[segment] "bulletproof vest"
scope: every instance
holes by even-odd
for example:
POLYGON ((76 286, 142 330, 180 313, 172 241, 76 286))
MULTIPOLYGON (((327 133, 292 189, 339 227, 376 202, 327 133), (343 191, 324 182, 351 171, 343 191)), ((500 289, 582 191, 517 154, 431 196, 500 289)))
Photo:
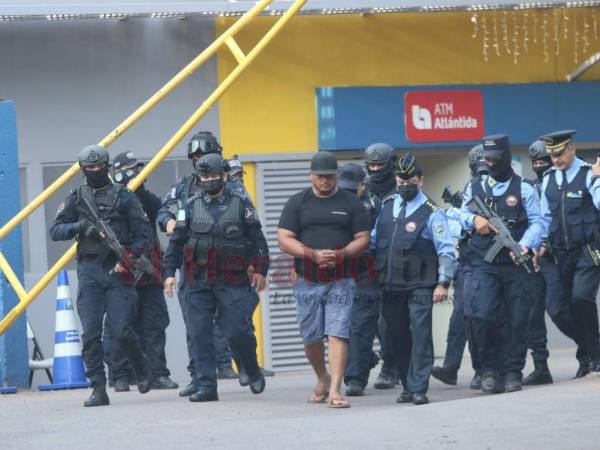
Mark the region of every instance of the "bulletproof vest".
MULTIPOLYGON (((492 191, 492 185, 489 183, 496 183, 493 179, 488 177, 485 182, 485 190, 480 181, 471 182, 472 191, 472 195, 480 197, 504 222, 510 231, 511 235, 516 242, 519 242, 528 227, 528 217, 522 201, 521 186, 523 179, 519 176, 513 175, 509 184, 505 192, 499 196, 495 196, 492 191)), ((468 256, 482 260, 493 243, 493 235, 487 235, 483 236, 473 231, 469 244, 469 249, 468 256)), ((512 262, 508 249, 504 248, 499 253, 494 262, 497 263, 508 263, 512 262)))
POLYGON ((585 165, 581 168, 573 180, 568 183, 564 172, 562 187, 557 184, 554 170, 549 174, 549 178, 545 193, 551 213, 551 222, 549 228, 549 239, 551 246, 555 249, 566 249, 577 248, 590 242, 594 239, 594 231, 600 222, 600 215, 594 205, 593 200, 586 186, 586 180, 590 166, 585 165))
POLYGON ((195 267, 202 271, 213 268, 220 274, 225 270, 235 274, 246 271, 249 265, 246 239, 244 235, 244 205, 242 199, 236 195, 229 195, 225 202, 227 206, 217 222, 208 210, 202 197, 195 199, 191 206, 190 231, 191 232, 186 251, 193 256, 195 267))
MULTIPOLYGON (((84 217, 91 219, 91 214, 82 199, 85 198, 90 205, 94 207, 97 214, 101 219, 107 220, 111 228, 114 232, 121 244, 126 247, 131 243, 129 228, 126 218, 119 213, 119 194, 124 188, 117 184, 110 184, 106 189, 95 190, 86 184, 79 187, 75 204, 75 208, 80 219, 84 217)), ((108 248, 104 245, 99 237, 87 237, 80 233, 77 251, 78 256, 97 256, 99 260, 104 260, 109 253, 108 248)))
MULTIPOLYGON (((463 238, 459 239, 456 248, 458 257, 457 260, 459 264, 464 265, 468 264, 469 251, 468 247, 470 239, 471 239, 472 233, 468 232, 464 232, 465 236, 463 238)), ((467 186, 473 181, 478 182, 482 181, 479 175, 472 178, 471 181, 467 182, 463 189, 463 196, 466 191, 467 186)))
MULTIPOLYGON (((136 194, 148 219, 148 227, 150 239, 150 244, 144 253, 153 264, 156 269, 157 266, 160 270, 156 273, 162 273, 162 265, 163 253, 161 248, 156 225, 156 215, 152 216, 147 213, 149 209, 148 207, 149 197, 147 192, 141 192, 138 188, 136 194)), ((149 284, 160 284, 160 279, 146 274, 143 277, 139 283, 140 285, 149 284)))
POLYGON ((421 233, 427 225, 430 215, 439 208, 429 199, 408 217, 395 219, 393 215, 394 200, 384 202, 377 226, 376 260, 380 283, 388 290, 404 290, 422 287, 431 287, 437 284, 438 257, 432 240, 422 238, 421 233))

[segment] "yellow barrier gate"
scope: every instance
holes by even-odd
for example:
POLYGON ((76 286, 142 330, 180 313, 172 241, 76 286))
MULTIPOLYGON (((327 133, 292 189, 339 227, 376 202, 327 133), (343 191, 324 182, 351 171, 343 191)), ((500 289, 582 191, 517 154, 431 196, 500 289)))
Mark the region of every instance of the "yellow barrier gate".
MULTIPOLYGON (((239 63, 234 70, 221 82, 217 88, 167 142, 129 185, 129 189, 136 190, 152 173, 217 101, 256 57, 285 25, 303 7, 307 0, 296 0, 291 6, 249 52, 245 55, 232 37, 262 12, 273 0, 261 0, 174 77, 99 143, 103 147, 108 147, 121 136, 181 83, 190 76, 199 68, 219 49, 225 44, 232 52, 239 63)), ((0 322, 0 336, 6 331, 20 314, 27 308, 58 273, 76 254, 76 243, 70 248, 38 282, 29 292, 26 291, 2 253, 0 251, 0 268, 19 297, 19 302, 0 322)), ((4 226, 0 230, 0 241, 80 170, 78 164, 74 163, 70 168, 4 226)))

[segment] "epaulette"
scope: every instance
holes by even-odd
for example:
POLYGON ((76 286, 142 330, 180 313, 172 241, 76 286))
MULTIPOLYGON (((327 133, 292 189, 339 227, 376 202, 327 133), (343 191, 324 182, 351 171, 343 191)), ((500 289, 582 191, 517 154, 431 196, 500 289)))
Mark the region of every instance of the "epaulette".
POLYGON ((428 198, 423 204, 430 208, 432 212, 434 212, 440 209, 438 205, 430 199, 428 198))
POLYGON ((592 166, 593 165, 585 161, 582 161, 581 165, 579 166, 584 167, 586 167, 591 168, 592 166))

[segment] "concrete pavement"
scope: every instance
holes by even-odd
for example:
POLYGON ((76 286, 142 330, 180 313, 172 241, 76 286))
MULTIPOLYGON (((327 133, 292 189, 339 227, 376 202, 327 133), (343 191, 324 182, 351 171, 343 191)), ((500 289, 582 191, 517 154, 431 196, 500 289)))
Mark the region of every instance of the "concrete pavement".
MULTIPOLYGON (((468 390, 468 385, 472 372, 466 359, 460 373, 458 387, 448 387, 432 379, 429 396, 433 403, 423 406, 399 405, 394 402, 401 389, 377 391, 370 387, 364 397, 351 399, 352 409, 333 410, 323 405, 310 405, 305 403, 314 382, 312 372, 281 373, 267 380, 267 391, 256 397, 233 381, 221 382, 219 402, 199 404, 177 397, 177 391, 153 391, 143 396, 135 391, 117 394, 110 390, 111 407, 84 408, 80 405, 90 391, 82 390, 47 393, 23 391, 16 395, 0 397, 0 449, 91 449, 236 448, 335 449, 343 448, 412 449, 600 449, 600 376, 590 376, 580 380, 570 381, 577 367, 571 348, 553 352, 550 363, 556 381, 554 385, 530 388, 517 393, 488 396, 468 390)), ((526 373, 531 369, 529 362, 526 373)))

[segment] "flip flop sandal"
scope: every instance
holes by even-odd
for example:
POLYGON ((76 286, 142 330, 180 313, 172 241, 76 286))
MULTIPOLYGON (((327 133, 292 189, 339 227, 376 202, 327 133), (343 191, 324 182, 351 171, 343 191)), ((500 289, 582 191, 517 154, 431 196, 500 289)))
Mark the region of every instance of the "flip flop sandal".
POLYGON ((307 401, 307 403, 312 404, 322 404, 327 402, 328 394, 329 393, 324 393, 326 394, 317 395, 313 394, 307 401))
POLYGON ((336 409, 349 408, 350 408, 351 405, 345 400, 341 398, 330 398, 328 402, 328 407, 336 409))

